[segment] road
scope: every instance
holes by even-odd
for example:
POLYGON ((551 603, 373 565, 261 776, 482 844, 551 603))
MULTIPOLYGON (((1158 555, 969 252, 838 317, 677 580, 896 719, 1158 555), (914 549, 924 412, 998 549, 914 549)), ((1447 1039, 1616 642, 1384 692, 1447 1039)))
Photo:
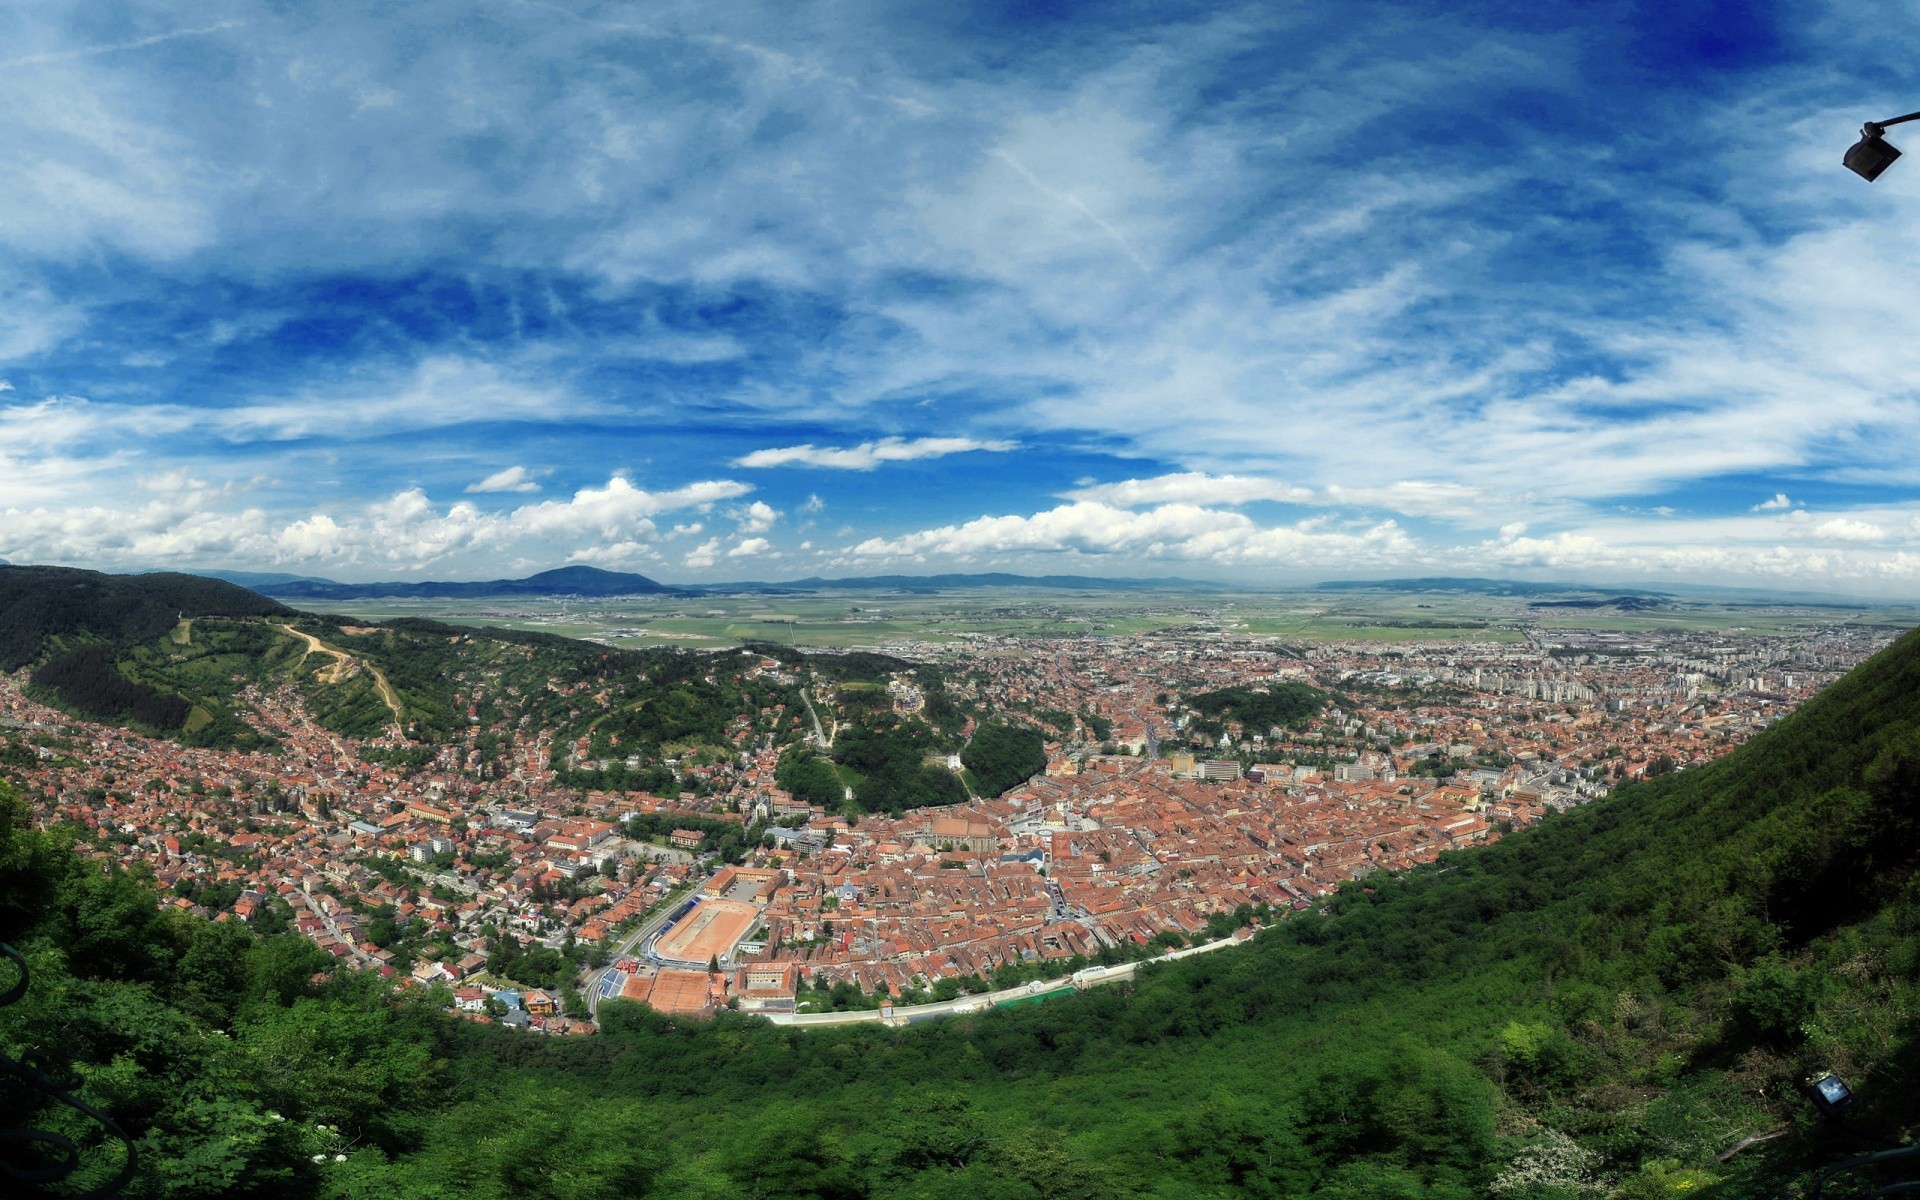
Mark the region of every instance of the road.
POLYGON ((1022 985, 1018 987, 915 1006, 895 1006, 891 1017, 885 1017, 877 1010, 800 1014, 760 1014, 776 1024, 803 1028, 864 1023, 882 1023, 896 1027, 927 1019, 982 1011, 996 1004, 1068 987, 1078 990, 1132 980, 1140 966, 1212 952, 1242 943, 1238 937, 1230 937, 1185 948, 1146 961, 1084 969, 1073 976, 1022 985))
POLYGON ((607 974, 613 971, 616 962, 630 953, 633 947, 661 929, 681 901, 705 883, 703 879, 690 882, 671 894, 655 914, 649 917, 618 943, 609 954, 606 965, 590 973, 583 985, 583 993, 587 999, 590 1009, 596 1012, 600 997, 600 989, 607 974))
POLYGON ((831 749, 832 742, 824 732, 806 687, 802 686, 799 690, 800 695, 806 708, 814 729, 816 744, 825 749, 831 749))
MULTIPOLYGON (((333 678, 322 677, 323 682, 336 683, 341 681, 349 664, 356 660, 353 656, 287 624, 279 624, 278 628, 306 643, 308 654, 319 652, 334 657, 335 665, 331 670, 333 678)), ((381 672, 369 662, 359 660, 370 674, 383 701, 393 714, 396 723, 403 722, 403 713, 397 695, 381 672)))

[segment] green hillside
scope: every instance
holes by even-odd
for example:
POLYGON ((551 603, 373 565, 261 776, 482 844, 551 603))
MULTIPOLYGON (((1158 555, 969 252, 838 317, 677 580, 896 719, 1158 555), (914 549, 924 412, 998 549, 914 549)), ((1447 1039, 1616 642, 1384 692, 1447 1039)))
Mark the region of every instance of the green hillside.
POLYGON ((171 631, 183 616, 290 615, 291 608, 224 581, 183 574, 110 575, 72 568, 0 565, 0 670, 11 671, 41 660, 50 649, 91 641, 118 645, 152 641, 171 631))
POLYGON ((750 654, 706 655, 680 650, 621 651, 545 634, 459 627, 409 618, 378 623, 303 613, 226 582, 183 574, 110 575, 68 568, 0 567, 0 670, 27 669, 31 697, 81 717, 195 745, 252 748, 268 740, 246 721, 235 696, 247 686, 295 688, 318 723, 338 733, 371 740, 398 728, 408 739, 428 743, 473 739, 478 730, 507 727, 524 717, 559 732, 564 743, 590 735, 596 753, 621 762, 614 772, 575 772, 579 786, 670 787, 675 781, 658 766, 667 748, 721 758, 734 754, 729 724, 736 715, 784 703, 795 713, 778 729, 770 716, 763 730, 786 740, 798 735, 798 702, 791 689, 749 681, 750 654), (628 781, 623 762, 637 752, 646 760, 628 781))
MULTIPOLYGON (((0 1011, 0 1041, 46 1048, 87 1075, 86 1092, 142 1138, 144 1173, 132 1194, 381 1197, 1275 1197, 1644 1197, 1793 1195, 1806 1172, 1868 1147, 1860 1132, 1904 1141, 1920 1116, 1920 883, 1920 635, 1910 635, 1719 764, 1637 786, 1502 841, 1396 878, 1376 877, 1232 950, 1150 970, 1137 986, 908 1029, 789 1031, 730 1015, 702 1024, 609 1004, 601 1037, 548 1041, 453 1021, 356 977, 309 984, 318 961, 302 943, 155 913, 142 883, 81 865, 52 835, 0 824, 0 936, 26 950, 36 973, 26 1001, 0 1011), (1846 1127, 1823 1126, 1795 1089, 1809 1073, 1838 1070, 1862 1096, 1846 1127)), ((59 1121, 12 1096, 0 1101, 0 1125, 59 1121)))

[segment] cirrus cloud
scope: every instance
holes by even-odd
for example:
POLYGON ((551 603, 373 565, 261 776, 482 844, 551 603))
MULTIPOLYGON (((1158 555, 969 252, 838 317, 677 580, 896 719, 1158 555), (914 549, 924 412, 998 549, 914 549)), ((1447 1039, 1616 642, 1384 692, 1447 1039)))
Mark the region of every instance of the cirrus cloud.
POLYGON ((734 466, 750 468, 797 466, 863 471, 872 470, 883 463, 915 461, 971 452, 1006 452, 1019 448, 1016 442, 1001 440, 985 440, 966 437, 925 437, 914 439, 890 437, 843 448, 816 446, 810 443, 792 446, 757 450, 733 460, 734 466))

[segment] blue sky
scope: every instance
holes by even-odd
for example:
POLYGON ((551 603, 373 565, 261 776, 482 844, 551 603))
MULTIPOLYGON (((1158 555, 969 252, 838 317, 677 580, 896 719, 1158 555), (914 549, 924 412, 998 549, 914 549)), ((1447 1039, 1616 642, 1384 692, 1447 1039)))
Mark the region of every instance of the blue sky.
POLYGON ((1920 108, 1920 84, 1902 73, 1920 16, 1902 4, 958 4, 22 3, 0 13, 0 557, 101 567, 257 568, 350 578, 493 577, 581 562, 685 581, 954 570, 1167 574, 1257 582, 1435 573, 1746 584, 1911 596, 1920 582, 1920 166, 1901 162, 1870 187, 1838 166, 1861 121, 1920 108))

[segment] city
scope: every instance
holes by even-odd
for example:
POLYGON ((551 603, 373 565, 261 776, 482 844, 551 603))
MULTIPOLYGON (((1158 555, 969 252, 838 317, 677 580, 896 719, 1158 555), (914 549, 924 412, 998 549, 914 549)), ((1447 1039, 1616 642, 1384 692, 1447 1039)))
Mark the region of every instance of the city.
MULTIPOLYGON (((293 687, 245 687, 239 701, 278 752, 196 749, 78 720, 27 698, 20 678, 0 678, 5 763, 45 823, 69 828, 87 854, 151 872, 174 908, 308 936, 347 969, 374 971, 408 988, 445 987, 444 1002, 472 1019, 550 1033, 589 1033, 603 999, 638 1000, 669 1014, 708 1014, 723 1006, 780 1020, 835 1009, 877 1017, 1051 980, 1224 939, 1279 918, 1374 872, 1406 869, 1536 823, 1629 781, 1708 763, 1763 729, 1891 640, 1890 629, 1837 624, 1792 634, 1532 628, 1523 641, 1333 642, 1303 645, 1215 631, 1057 639, 991 634, 883 646, 903 659, 943 665, 957 700, 1046 731, 1046 769, 998 796, 890 815, 805 802, 779 787, 777 729, 804 730, 805 745, 832 744, 844 682, 800 690, 806 713, 737 713, 731 762, 670 765, 679 793, 568 787, 561 772, 591 763, 589 739, 555 749, 553 730, 508 722, 423 751, 396 734, 360 742, 318 725, 293 687), (1286 692, 1327 698, 1312 718, 1254 728, 1218 706, 1286 692), (508 747, 504 772, 474 748, 483 738, 508 747)), ((908 673, 895 671, 884 697, 897 714, 918 713, 927 701, 908 673)), ((766 656, 749 673, 790 687, 792 665, 766 656)))

